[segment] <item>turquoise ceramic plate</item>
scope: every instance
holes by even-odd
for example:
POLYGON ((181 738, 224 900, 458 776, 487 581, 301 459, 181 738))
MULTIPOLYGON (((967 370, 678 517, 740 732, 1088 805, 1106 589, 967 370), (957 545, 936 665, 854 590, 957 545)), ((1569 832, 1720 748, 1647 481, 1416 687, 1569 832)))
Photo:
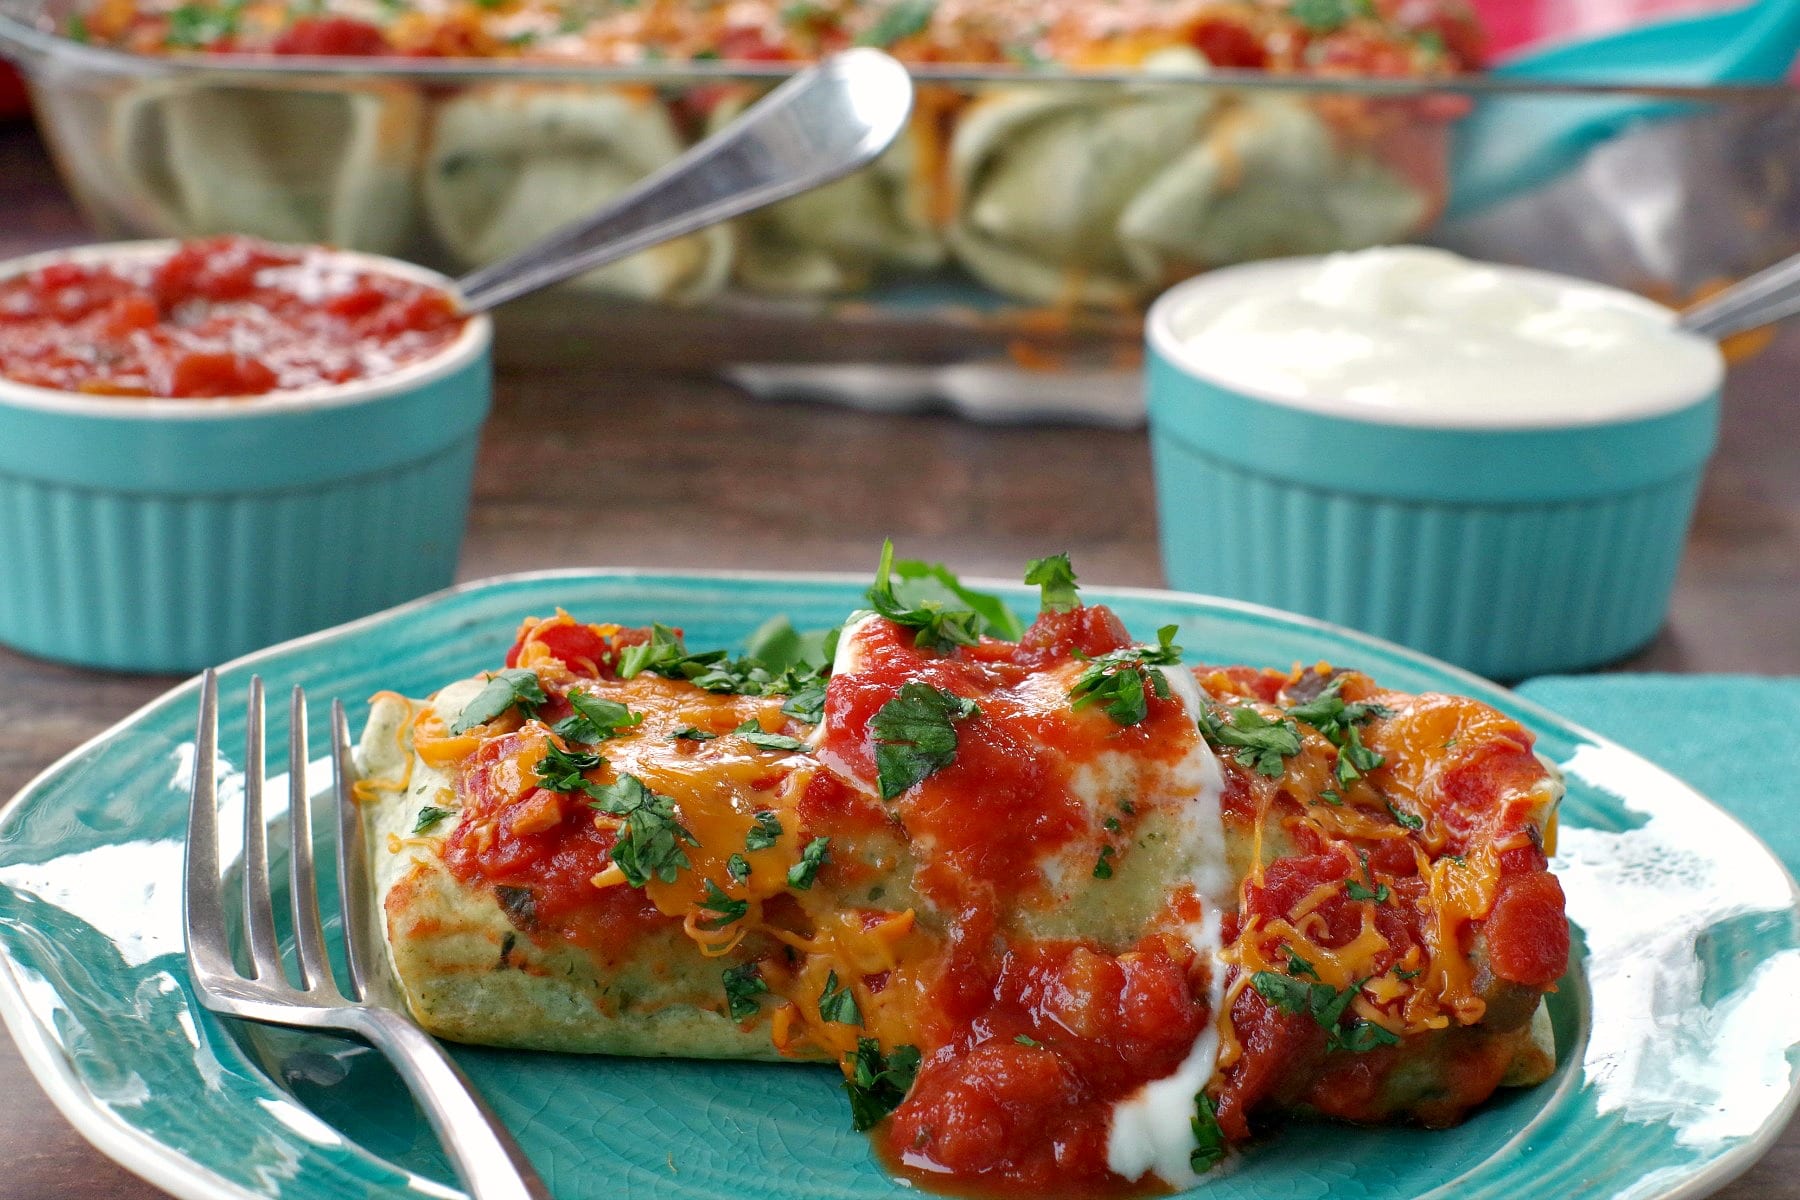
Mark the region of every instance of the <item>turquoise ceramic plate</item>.
MULTIPOLYGON (((1795 1106, 1793 997, 1800 994, 1800 925, 1793 884, 1780 863, 1741 826, 1667 773, 1490 684, 1398 648, 1298 618, 1208 598, 1141 591, 1104 594, 1136 631, 1175 621, 1191 658, 1282 665, 1321 658, 1364 667, 1395 688, 1470 692, 1520 716, 1569 775, 1558 865, 1578 932, 1576 966, 1553 1002, 1561 1069, 1544 1087, 1508 1094, 1451 1132, 1292 1126, 1268 1138, 1200 1189, 1218 1200, 1494 1197, 1515 1200, 1700 1196, 1743 1169, 1774 1139, 1795 1106)), ((454 1180, 408 1096, 372 1053, 341 1041, 222 1022, 197 1008, 184 977, 178 888, 196 685, 185 684, 49 768, 0 814, 0 1009, 36 1075, 69 1118, 104 1151, 163 1187, 187 1197, 455 1197, 454 1180)), ((869 1199, 904 1194, 853 1132, 831 1068, 582 1058, 469 1049, 457 1054, 564 1200, 869 1199)), ((348 702, 357 721, 366 696, 383 687, 419 694, 500 660, 519 618, 561 606, 593 619, 680 624, 696 646, 737 644, 770 613, 788 613, 800 627, 831 625, 857 603, 864 579, 587 572, 510 578, 471 586, 239 660, 222 673, 226 694, 241 696, 250 674, 348 702)), ((220 745, 241 745, 241 715, 228 714, 220 745)))

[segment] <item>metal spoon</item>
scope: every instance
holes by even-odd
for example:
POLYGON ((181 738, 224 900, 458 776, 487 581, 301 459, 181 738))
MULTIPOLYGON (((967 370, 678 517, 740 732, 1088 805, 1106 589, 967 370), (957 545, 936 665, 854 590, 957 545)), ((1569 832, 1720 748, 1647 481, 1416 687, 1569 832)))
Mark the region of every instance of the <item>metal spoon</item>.
POLYGON ((1739 281, 1681 313, 1677 321, 1678 328, 1716 340, 1777 321, 1800 313, 1800 253, 1739 281))
POLYGON ((891 144, 905 126, 914 92, 906 69, 893 57, 872 48, 858 48, 837 55, 793 76, 720 132, 704 140, 591 215, 552 234, 515 255, 477 270, 457 282, 467 311, 479 312, 654 246, 820 187, 869 164, 891 144))

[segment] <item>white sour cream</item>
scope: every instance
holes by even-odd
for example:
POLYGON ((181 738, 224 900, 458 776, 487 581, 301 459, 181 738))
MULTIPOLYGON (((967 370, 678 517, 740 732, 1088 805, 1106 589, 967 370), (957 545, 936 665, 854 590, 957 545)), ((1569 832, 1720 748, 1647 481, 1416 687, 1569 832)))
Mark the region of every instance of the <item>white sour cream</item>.
POLYGON ((1202 377, 1281 403, 1362 420, 1437 427, 1537 428, 1628 420, 1673 411, 1702 399, 1722 380, 1723 360, 1715 343, 1675 328, 1671 310, 1621 290, 1545 272, 1475 262, 1445 251, 1421 247, 1385 247, 1357 252, 1253 264, 1212 273, 1174 290, 1150 317, 1158 350, 1202 377))
MULTIPOLYGON (((1216 1068, 1219 1049, 1218 1018, 1224 999, 1224 970, 1217 957, 1222 948, 1221 919, 1226 906, 1234 902, 1234 888, 1226 856, 1221 804, 1224 781, 1219 763, 1207 743, 1197 736, 1188 758, 1195 769, 1198 786, 1184 812, 1193 868, 1189 879, 1204 903, 1202 918, 1188 927, 1185 934, 1201 959, 1212 964, 1209 1005, 1212 1016, 1177 1069, 1167 1077, 1149 1083, 1114 1105, 1108 1140, 1108 1168, 1126 1179, 1137 1180, 1148 1172, 1178 1190, 1190 1187, 1201 1178, 1189 1164, 1195 1141, 1192 1124, 1197 1094, 1208 1084, 1216 1068)), ((1197 723, 1202 703, 1197 684, 1187 667, 1177 666, 1164 671, 1171 690, 1197 723)))

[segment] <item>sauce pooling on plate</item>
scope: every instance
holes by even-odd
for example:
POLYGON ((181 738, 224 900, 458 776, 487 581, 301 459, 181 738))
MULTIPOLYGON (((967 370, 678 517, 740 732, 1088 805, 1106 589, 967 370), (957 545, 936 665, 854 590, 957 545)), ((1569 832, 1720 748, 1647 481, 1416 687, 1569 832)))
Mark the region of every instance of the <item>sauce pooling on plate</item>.
POLYGON ((235 236, 185 242, 168 255, 102 262, 59 262, 0 283, 0 378, 51 390, 123 397, 212 398, 260 396, 380 377, 438 353, 459 337, 466 320, 451 294, 420 282, 368 268, 325 247, 284 247, 235 236))

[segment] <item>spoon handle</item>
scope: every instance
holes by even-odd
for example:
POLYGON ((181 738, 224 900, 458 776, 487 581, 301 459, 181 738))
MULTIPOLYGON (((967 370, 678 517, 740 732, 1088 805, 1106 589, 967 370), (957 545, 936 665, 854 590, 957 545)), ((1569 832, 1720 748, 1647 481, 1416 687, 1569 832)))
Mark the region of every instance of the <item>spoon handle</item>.
POLYGON ((701 142, 588 217, 555 232, 514 255, 473 272, 457 282, 467 311, 479 312, 654 246, 822 186, 867 165, 888 147, 904 128, 912 103, 912 84, 904 67, 889 55, 869 47, 843 52, 793 76, 723 130, 701 142))
POLYGON ((1677 321, 1681 329, 1715 339, 1719 339, 1800 313, 1800 255, 1795 255, 1744 279, 1683 312, 1677 321))

